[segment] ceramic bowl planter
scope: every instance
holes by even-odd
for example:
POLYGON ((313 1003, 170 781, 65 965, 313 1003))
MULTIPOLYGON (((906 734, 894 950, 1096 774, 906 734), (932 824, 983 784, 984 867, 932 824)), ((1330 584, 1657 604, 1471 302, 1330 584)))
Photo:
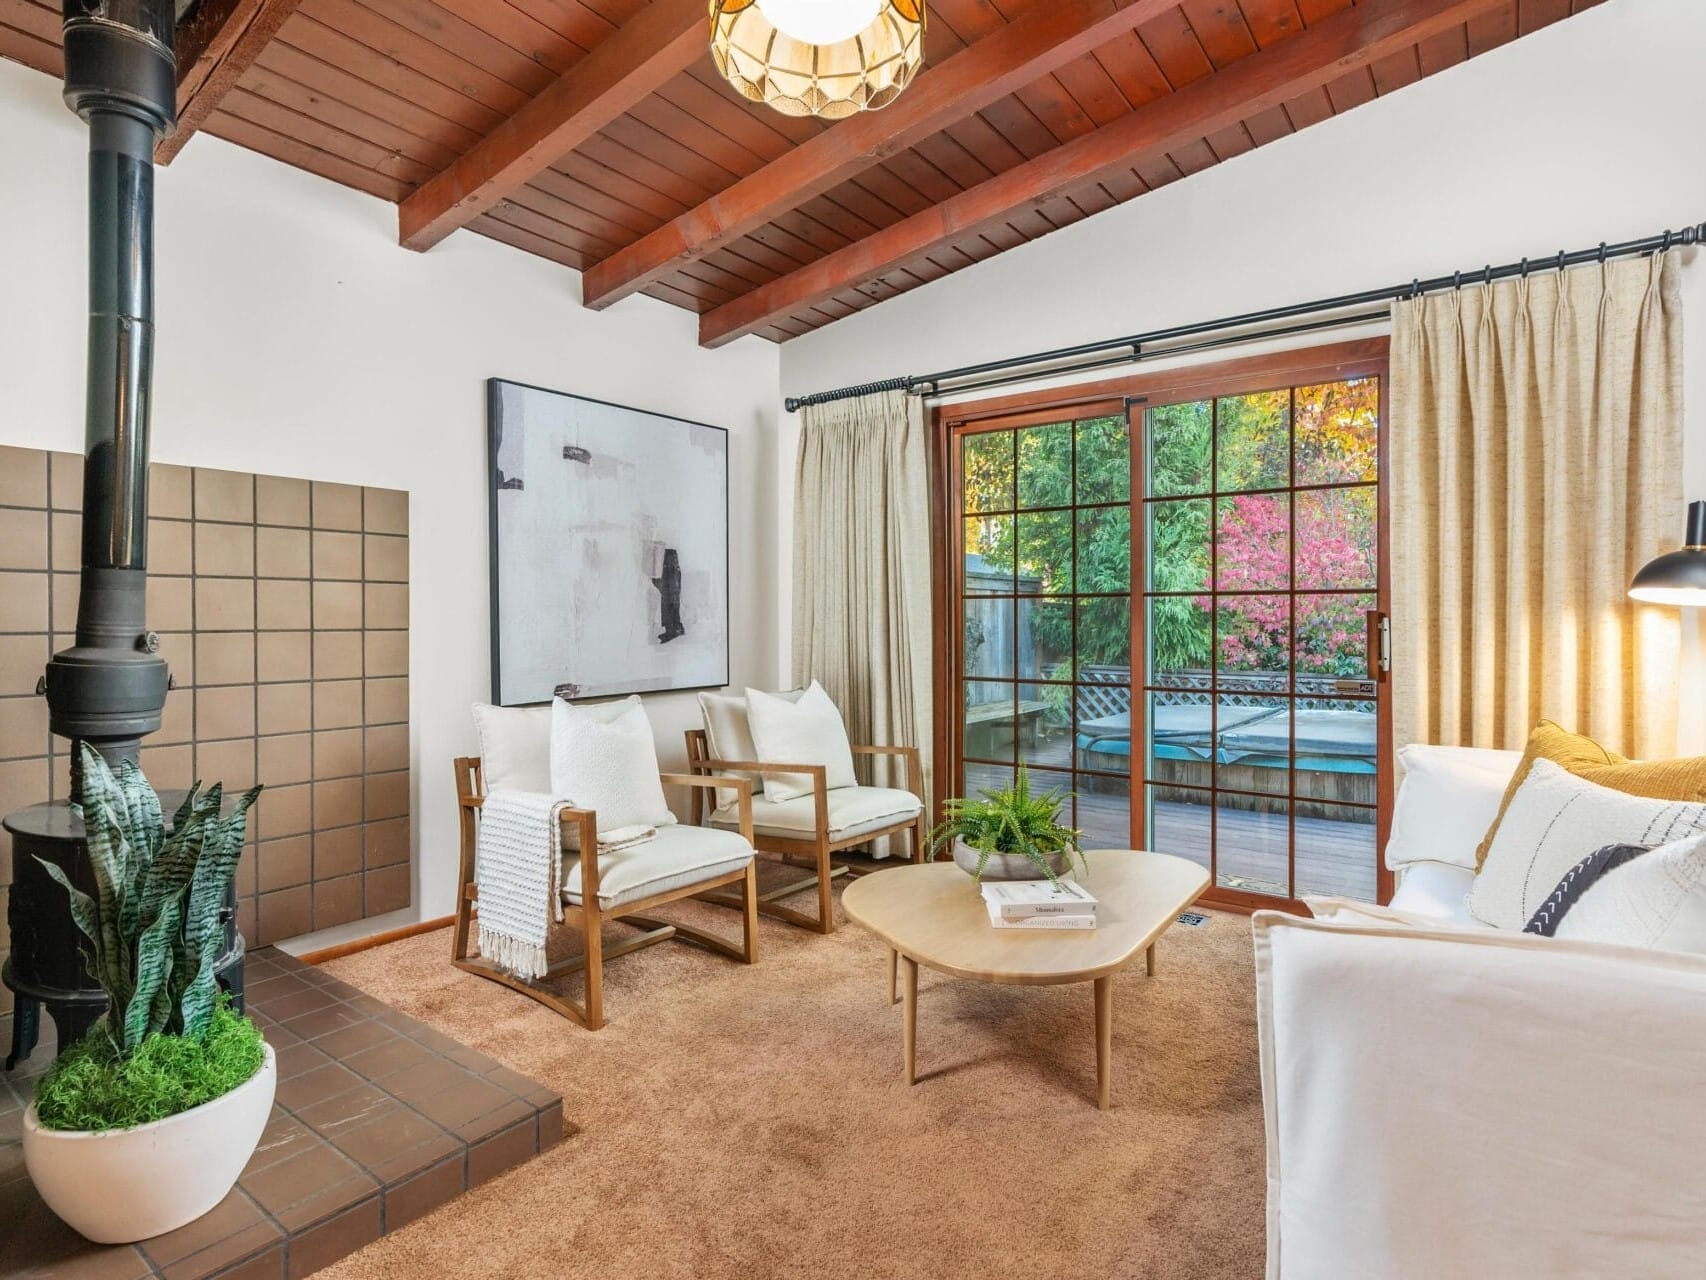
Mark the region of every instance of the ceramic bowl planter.
POLYGON ((27 1171, 46 1204, 69 1225, 92 1242, 107 1244, 130 1243, 172 1231, 210 1212, 230 1192, 255 1149, 271 1113, 276 1084, 276 1057, 268 1044, 260 1070, 240 1087, 187 1111, 135 1128, 87 1132, 51 1130, 39 1126, 34 1102, 24 1115, 22 1144, 27 1171))
MULTIPOLYGON (((1020 854, 991 854, 984 866, 981 879, 991 881, 1036 881, 1048 877, 1038 862, 1020 854)), ((955 843, 953 856, 955 864, 968 875, 977 877, 980 852, 962 840, 955 843)), ((1065 876, 1072 868, 1072 854, 1066 850, 1047 855, 1048 868, 1057 877, 1065 876)))

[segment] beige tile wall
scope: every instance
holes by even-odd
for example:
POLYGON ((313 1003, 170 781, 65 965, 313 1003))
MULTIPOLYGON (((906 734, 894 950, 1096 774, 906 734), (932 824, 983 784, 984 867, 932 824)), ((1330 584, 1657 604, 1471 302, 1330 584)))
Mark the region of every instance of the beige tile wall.
MULTIPOLYGON (((238 880, 241 928, 255 946, 405 907, 410 901, 408 694, 408 495, 399 491, 155 464, 150 475, 148 618, 175 678, 161 730, 146 740, 141 763, 158 789, 186 787, 195 777, 237 788, 264 781, 238 880)), ((49 655, 71 642, 77 600, 82 458, 0 446, 0 813, 66 794, 66 744, 48 733, 46 704, 33 691, 49 655)), ((9 842, 0 845, 0 955, 9 944, 3 917, 12 869, 9 842)))

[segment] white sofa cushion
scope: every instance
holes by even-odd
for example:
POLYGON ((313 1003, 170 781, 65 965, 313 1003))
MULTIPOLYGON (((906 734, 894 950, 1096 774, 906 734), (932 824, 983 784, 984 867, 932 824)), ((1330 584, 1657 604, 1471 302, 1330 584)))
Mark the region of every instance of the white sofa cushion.
POLYGON ((1385 851, 1386 866, 1394 870, 1423 863, 1440 863, 1466 868, 1472 875, 1477 868, 1476 851, 1496 817, 1505 792, 1522 756, 1516 751, 1414 744, 1402 747, 1396 755, 1403 777, 1393 812, 1391 831, 1385 851))
POLYGON ((1469 913, 1477 920, 1501 929, 1522 930, 1539 906, 1550 897, 1561 879, 1586 855, 1603 846, 1617 843, 1657 845, 1706 830, 1706 805, 1631 796, 1578 778, 1550 760, 1536 759, 1529 774, 1512 797, 1468 898, 1469 913))
POLYGON ((1335 923, 1359 926, 1420 929, 1438 931, 1460 928, 1488 932, 1487 927, 1468 919, 1460 920, 1391 905, 1383 906, 1352 899, 1327 896, 1304 895, 1303 901, 1315 919, 1335 923))
POLYGON ((551 793, 579 808, 595 811, 601 832, 635 825, 664 827, 677 821, 665 801, 651 725, 637 695, 611 703, 575 705, 558 698, 553 704, 549 756, 551 793))
POLYGON ((1706 1111, 1698 1101, 1705 1062, 1706 959, 1488 930, 1379 928, 1304 920, 1264 911, 1254 918, 1260 1056, 1267 1139, 1267 1235, 1270 1278, 1341 1277, 1664 1277, 1697 1275, 1706 1254, 1706 1111))
MULTIPOLYGON (((825 766, 827 789, 832 790, 856 785, 853 754, 841 712, 815 679, 797 699, 746 689, 747 713, 758 761, 825 766)), ((779 803, 812 794, 814 787, 810 774, 764 773, 765 797, 779 803)))
POLYGON ((1606 874, 1564 915, 1555 932, 1556 938, 1657 948, 1706 955, 1706 836, 1693 836, 1647 852, 1606 874))
MULTIPOLYGON (((1410 865, 1403 870, 1390 904, 1394 910, 1442 924, 1482 927, 1468 912, 1467 896, 1474 883, 1475 875, 1472 869, 1435 862, 1418 862, 1410 865)), ((1471 855, 1475 846, 1469 845, 1471 855)))
POLYGON ((506 708, 485 704, 473 704, 473 714, 480 742, 483 788, 486 794, 501 790, 547 794, 551 792, 550 753, 552 706, 506 708))
MULTIPOLYGON (((600 909, 609 909, 742 869, 754 859, 752 847, 737 834, 702 827, 679 825, 660 828, 653 839, 621 851, 598 855, 600 909)), ((563 894, 566 901, 577 906, 582 903, 580 859, 566 856, 563 894)))
MULTIPOLYGON (((896 789, 855 786, 829 791, 827 801, 830 840, 839 841, 916 818, 922 811, 922 801, 910 792, 896 789)), ((752 805, 755 834, 784 839, 814 840, 816 834, 815 798, 809 795, 779 803, 766 798, 755 797, 752 805)), ((728 804, 714 813, 712 822, 721 828, 739 828, 739 807, 728 804)))

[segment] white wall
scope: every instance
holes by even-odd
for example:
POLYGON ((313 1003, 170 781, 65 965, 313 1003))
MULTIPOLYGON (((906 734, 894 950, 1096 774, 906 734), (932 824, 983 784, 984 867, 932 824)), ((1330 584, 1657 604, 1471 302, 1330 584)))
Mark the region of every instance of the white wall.
MULTIPOLYGON (((725 426, 731 434, 732 675, 735 685, 774 683, 775 598, 772 592, 778 356, 776 346, 752 338, 715 353, 697 347, 696 316, 642 297, 601 315, 580 308, 577 274, 470 233, 459 233, 425 256, 397 247, 395 207, 203 135, 158 180, 158 341, 153 455, 156 460, 407 489, 411 495, 411 725, 416 886, 411 912, 337 931, 319 942, 448 912, 452 907, 457 837, 449 761, 476 750, 468 707, 489 695, 484 379, 499 376, 725 426)), ((86 307, 85 128, 61 104, 57 81, 0 60, 0 370, 0 444, 82 451, 86 307)), ((666 768, 683 759, 682 731, 699 720, 691 694, 648 699, 666 768)))
MULTIPOLYGON (((1706 5, 1697 0, 1612 0, 1597 8, 1350 112, 786 344, 782 350, 782 389, 794 395, 1201 320, 1641 235, 1706 219, 1706 170, 1684 124, 1706 114, 1706 5)), ((1687 339, 1687 490, 1706 499, 1706 262, 1694 262, 1683 271, 1687 339)), ((779 468, 778 544, 785 566, 792 523, 792 471, 779 468)), ((783 567, 778 668, 788 670, 788 577, 783 567)), ((1701 706, 1701 661, 1697 647, 1690 656, 1684 706, 1701 706)), ((791 457, 797 438, 797 418, 783 417, 780 446, 791 457)), ((1694 714, 1689 749, 1706 750, 1706 725, 1694 714)))

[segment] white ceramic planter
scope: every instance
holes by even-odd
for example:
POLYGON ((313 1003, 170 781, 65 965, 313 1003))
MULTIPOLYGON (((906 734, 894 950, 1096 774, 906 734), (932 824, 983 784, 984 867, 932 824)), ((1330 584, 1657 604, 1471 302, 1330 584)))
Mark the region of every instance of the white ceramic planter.
POLYGON ((27 1171, 46 1204, 81 1235, 96 1243, 128 1243, 162 1234, 191 1222, 213 1209, 230 1191, 254 1151, 271 1112, 276 1084, 276 1057, 267 1044, 262 1067, 249 1081, 227 1094, 177 1115, 131 1129, 96 1132, 58 1131, 40 1127, 33 1102, 23 1121, 23 1149, 27 1171))
MULTIPOLYGON (((988 881, 1035 881, 1045 879, 1045 874, 1038 864, 1021 855, 993 854, 985 862, 981 879, 988 881)), ((969 876, 976 877, 980 854, 978 850, 962 840, 956 840, 954 848, 954 863, 969 876)), ((1049 854, 1049 864, 1057 876, 1065 876, 1072 871, 1072 858, 1067 852, 1049 854)))

